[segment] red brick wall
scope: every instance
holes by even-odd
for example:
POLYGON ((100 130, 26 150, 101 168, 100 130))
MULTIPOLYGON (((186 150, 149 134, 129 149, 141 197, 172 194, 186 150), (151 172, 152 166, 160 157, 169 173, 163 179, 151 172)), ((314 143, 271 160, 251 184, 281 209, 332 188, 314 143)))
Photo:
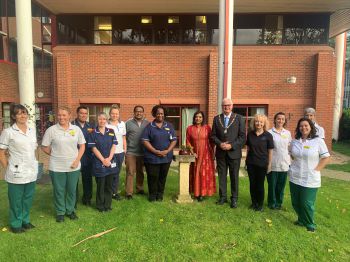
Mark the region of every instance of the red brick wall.
MULTIPOLYGON (((209 116, 209 123, 217 111, 217 48, 212 46, 179 46, 175 47, 163 46, 58 46, 54 48, 57 102, 60 105, 67 105, 74 108, 81 103, 120 103, 122 108, 121 113, 122 120, 131 116, 133 105, 138 104, 145 105, 147 117, 151 118, 149 113, 152 105, 159 103, 166 104, 199 104, 202 110, 206 111, 209 116)), ((335 79, 335 60, 332 49, 326 46, 255 46, 251 47, 235 46, 233 50, 233 68, 232 97, 235 104, 267 105, 270 120, 277 111, 284 111, 287 115, 290 130, 294 130, 297 121, 303 114, 303 108, 310 106, 315 107, 318 111, 318 122, 325 128, 327 136, 327 144, 330 145, 332 118, 333 94, 335 79), (286 79, 291 76, 297 77, 296 84, 288 84, 286 79)))
POLYGON ((15 64, 2 61, 0 61, 0 129, 1 131, 3 126, 2 119, 2 103, 5 102, 15 102, 19 100, 18 85, 17 65, 15 64))

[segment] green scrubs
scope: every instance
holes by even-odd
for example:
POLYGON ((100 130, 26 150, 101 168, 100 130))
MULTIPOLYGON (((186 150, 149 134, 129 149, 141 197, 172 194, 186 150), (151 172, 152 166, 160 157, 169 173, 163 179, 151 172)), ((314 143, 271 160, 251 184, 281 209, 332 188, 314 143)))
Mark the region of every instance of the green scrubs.
POLYGON ((18 184, 8 183, 8 188, 9 208, 10 206, 9 213, 10 228, 21 228, 23 224, 30 224, 30 215, 29 213, 31 208, 35 190, 35 182, 30 183, 22 184, 18 184))
POLYGON ((50 171, 51 178, 53 187, 54 199, 54 203, 57 215, 63 215, 67 214, 68 215, 72 214, 75 210, 76 196, 76 189, 80 173, 80 169, 76 171, 68 172, 58 172, 50 171))
POLYGON ((298 216, 298 223, 305 226, 309 229, 315 229, 316 225, 314 222, 314 215, 316 196, 318 188, 310 188, 301 186, 290 182, 290 189, 291 195, 292 205, 298 216))
POLYGON ((287 172, 282 172, 272 171, 267 175, 268 187, 268 206, 271 208, 281 208, 283 202, 284 194, 285 187, 287 178, 287 172))

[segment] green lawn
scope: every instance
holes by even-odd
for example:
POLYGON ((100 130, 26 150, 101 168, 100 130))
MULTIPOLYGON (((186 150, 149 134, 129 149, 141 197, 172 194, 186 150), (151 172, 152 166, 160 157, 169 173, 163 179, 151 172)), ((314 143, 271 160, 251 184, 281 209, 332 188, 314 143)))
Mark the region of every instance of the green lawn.
MULTIPOLYGON (((333 151, 338 152, 345 155, 350 156, 350 141, 343 141, 339 142, 333 143, 333 151)), ((326 166, 327 169, 339 171, 348 172, 350 173, 350 161, 349 161, 344 164, 330 164, 326 166)))
MULTIPOLYGON (((177 191, 178 175, 172 172, 168 177, 165 200, 161 203, 149 203, 144 196, 137 196, 131 201, 113 202, 112 212, 102 214, 93 209, 79 205, 78 210, 79 221, 72 221, 68 219, 63 223, 55 223, 51 185, 38 185, 32 212, 32 222, 37 228, 23 234, 13 234, 7 231, 0 231, 0 261, 151 261, 212 261, 216 260, 229 261, 350 261, 350 183, 323 178, 323 187, 319 190, 316 208, 316 222, 319 226, 315 234, 309 233, 304 228, 292 225, 296 217, 291 207, 289 191, 286 187, 285 210, 273 211, 266 208, 261 214, 248 209, 250 203, 247 177, 240 179, 239 207, 231 210, 228 205, 222 206, 215 205, 216 196, 200 203, 178 205, 172 201, 177 191), (89 236, 116 226, 116 230, 99 238, 89 240, 76 247, 71 246, 89 236), (267 219, 273 222, 268 224, 267 219)), ((0 182, 0 229, 6 226, 8 217, 7 190, 5 182, 0 182)))

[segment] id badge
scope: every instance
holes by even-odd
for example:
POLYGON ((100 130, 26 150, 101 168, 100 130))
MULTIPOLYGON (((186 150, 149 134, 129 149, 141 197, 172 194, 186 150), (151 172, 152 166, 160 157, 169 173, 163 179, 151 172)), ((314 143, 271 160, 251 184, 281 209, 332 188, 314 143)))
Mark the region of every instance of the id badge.
POLYGON ((116 163, 114 162, 112 163, 111 164, 111 168, 115 168, 116 167, 116 163))

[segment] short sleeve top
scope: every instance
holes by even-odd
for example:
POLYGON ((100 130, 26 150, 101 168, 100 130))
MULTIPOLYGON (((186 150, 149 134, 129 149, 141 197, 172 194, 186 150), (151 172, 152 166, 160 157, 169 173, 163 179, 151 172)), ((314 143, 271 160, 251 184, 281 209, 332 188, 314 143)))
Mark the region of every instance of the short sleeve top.
POLYGON ((273 137, 274 148, 273 151, 271 167, 272 167, 272 171, 281 172, 286 172, 289 170, 290 162, 290 157, 288 148, 292 139, 291 134, 289 131, 283 128, 280 132, 274 128, 273 128, 269 130, 269 132, 273 137))
POLYGON ((117 125, 107 124, 107 126, 106 127, 114 130, 115 135, 118 142, 115 153, 117 154, 125 152, 124 151, 124 143, 123 138, 126 134, 126 127, 124 122, 122 121, 120 121, 117 125))
MULTIPOLYGON (((158 127, 154 121, 146 126, 141 136, 141 141, 146 141, 150 142, 153 147, 157 150, 165 150, 169 147, 171 142, 177 140, 174 128, 171 124, 167 122, 163 122, 163 124, 161 128, 158 127)), ((154 164, 171 163, 173 155, 173 151, 169 152, 166 157, 160 157, 156 155, 149 151, 144 147, 144 162, 147 163, 154 164)))
POLYGON ((247 157, 246 162, 248 164, 264 167, 267 167, 268 163, 268 150, 274 148, 273 138, 271 134, 269 132, 265 131, 261 134, 258 137, 255 132, 256 131, 250 131, 247 136, 247 141, 246 143, 249 148, 247 157))
POLYGON ((36 181, 37 177, 38 169, 38 163, 35 156, 35 151, 37 147, 37 141, 35 131, 28 127, 25 133, 20 130, 16 124, 15 124, 10 127, 2 131, 0 138, 0 149, 8 150, 9 156, 8 165, 5 174, 5 179, 8 183, 17 184, 24 184, 36 181))
POLYGON ((317 137, 313 139, 308 139, 304 141, 301 139, 294 139, 291 143, 290 149, 290 153, 293 159, 289 170, 290 181, 293 183, 304 187, 317 188, 321 186, 321 176, 320 171, 316 171, 315 169, 319 162, 321 158, 325 158, 330 156, 326 144, 322 138, 317 137))
POLYGON ((69 172, 79 170, 81 166, 80 163, 76 169, 71 169, 71 164, 74 162, 78 155, 78 145, 85 144, 86 141, 82 132, 79 127, 70 123, 68 129, 64 129, 57 123, 46 130, 42 142, 42 146, 51 146, 51 151, 49 165, 49 170, 56 172, 69 172))

